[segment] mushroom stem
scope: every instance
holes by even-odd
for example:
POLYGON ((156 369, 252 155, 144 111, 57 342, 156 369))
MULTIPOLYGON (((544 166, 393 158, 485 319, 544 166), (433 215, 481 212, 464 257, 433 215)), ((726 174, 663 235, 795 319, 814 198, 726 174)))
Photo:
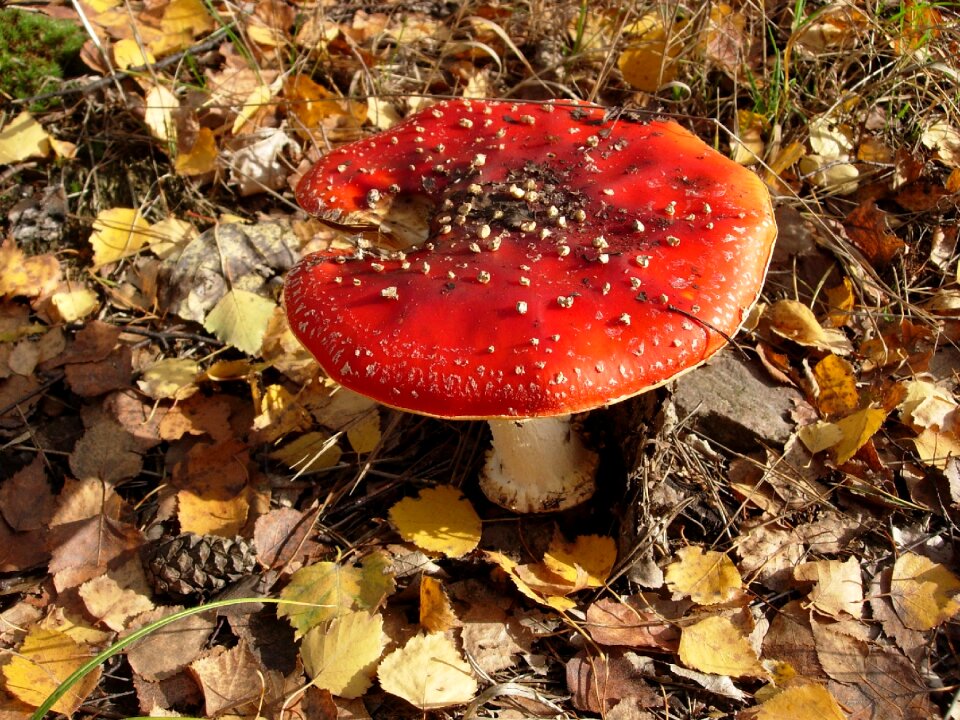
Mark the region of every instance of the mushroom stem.
POLYGON ((572 425, 570 415, 524 420, 501 419, 488 421, 494 440, 479 481, 481 489, 488 499, 500 506, 521 513, 539 513, 563 510, 578 505, 591 497, 595 489, 595 473, 599 459, 598 455, 585 447, 572 425))

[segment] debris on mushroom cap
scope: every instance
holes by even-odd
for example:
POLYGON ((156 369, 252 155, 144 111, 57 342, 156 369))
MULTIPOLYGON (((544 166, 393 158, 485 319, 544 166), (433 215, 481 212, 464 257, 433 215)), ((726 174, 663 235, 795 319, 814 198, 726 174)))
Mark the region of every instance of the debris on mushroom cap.
POLYGON ((736 332, 760 292, 776 232, 769 196, 760 180, 673 122, 608 116, 603 108, 583 102, 512 103, 508 101, 453 100, 432 105, 385 132, 332 150, 304 176, 296 192, 301 206, 325 220, 348 224, 379 222, 382 233, 390 233, 393 206, 422 208, 423 226, 400 250, 360 244, 354 251, 331 251, 308 256, 287 276, 285 298, 292 329, 334 380, 387 404, 430 415, 465 418, 549 416, 587 410, 645 391, 708 359, 736 332))

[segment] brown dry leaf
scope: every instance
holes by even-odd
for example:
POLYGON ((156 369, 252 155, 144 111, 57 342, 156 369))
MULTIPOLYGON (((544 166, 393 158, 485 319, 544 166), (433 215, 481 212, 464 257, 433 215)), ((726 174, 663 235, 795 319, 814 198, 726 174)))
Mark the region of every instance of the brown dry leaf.
POLYGON ((892 602, 891 589, 891 580, 893 569, 888 567, 875 575, 871 582, 868 594, 873 619, 881 623, 884 634, 896 644, 912 662, 918 665, 922 663, 927 653, 927 639, 924 632, 908 628, 903 622, 897 613, 892 602))
POLYGON ((709 21, 701 33, 700 42, 703 47, 705 58, 732 77, 739 77, 741 66, 749 50, 749 36, 745 33, 746 19, 743 14, 724 1, 716 4, 711 4, 709 21))
POLYGON ((960 131, 954 126, 943 120, 939 120, 927 126, 922 133, 920 139, 924 146, 935 151, 938 158, 947 166, 953 168, 960 168, 960 131))
POLYGON ((799 600, 792 600, 782 607, 773 617, 767 633, 763 641, 762 654, 765 659, 789 663, 800 676, 815 678, 823 675, 823 670, 818 659, 815 640, 812 631, 809 611, 805 609, 799 600))
POLYGON ((871 21, 864 11, 853 5, 837 3, 825 7, 822 12, 817 12, 804 19, 791 39, 798 49, 812 56, 820 55, 824 53, 846 50, 856 46, 869 26, 871 21))
POLYGON ((316 512, 301 512, 292 508, 280 507, 271 510, 267 513, 258 517, 254 527, 253 542, 257 550, 257 559, 262 566, 272 569, 280 569, 292 561, 295 556, 316 545, 313 541, 307 539, 313 528, 313 524, 316 519, 316 512))
POLYGON ((813 377, 816 382, 817 390, 816 396, 818 408, 823 416, 844 416, 856 410, 859 406, 859 394, 857 390, 857 382, 852 364, 836 355, 828 354, 813 367, 813 377))
POLYGON ((389 512, 390 521, 397 529, 403 539, 428 552, 437 552, 451 558, 462 557, 476 548, 481 536, 481 521, 474 508, 458 489, 451 486, 439 486, 422 490, 417 498, 405 498, 394 505, 389 512))
POLYGON ((377 671, 377 676, 383 690, 404 699, 422 710, 436 709, 469 702, 477 692, 478 686, 469 665, 462 657, 451 640, 442 634, 415 635, 402 647, 388 654, 382 661, 377 671))
POLYGON ((850 354, 853 346, 843 333, 836 329, 822 327, 809 307, 797 301, 784 299, 768 306, 763 316, 775 334, 804 346, 808 346, 842 355, 850 354))
POLYGON ((805 563, 794 568, 794 576, 799 582, 815 582, 809 596, 810 605, 818 611, 836 619, 851 616, 855 618, 861 617, 863 601, 863 590, 858 559, 852 556, 845 562, 834 560, 824 560, 805 563))
POLYGON ((152 610, 154 606, 148 594, 143 593, 146 588, 134 588, 118 582, 113 576, 105 574, 91 579, 79 587, 79 594, 89 614, 111 629, 121 631, 125 629, 128 619, 136 615, 152 610))
POLYGON ((205 713, 209 717, 213 717, 228 709, 234 712, 256 711, 270 676, 280 674, 275 671, 265 669, 243 641, 227 651, 221 646, 215 647, 204 656, 190 663, 188 669, 203 692, 205 713))
POLYGON ((677 66, 676 60, 682 48, 682 43, 679 35, 686 23, 682 20, 673 21, 668 28, 659 13, 649 13, 623 30, 628 39, 626 49, 619 55, 618 66, 626 82, 633 87, 641 91, 653 93, 676 78, 677 66))
POLYGON ((666 583, 675 596, 689 596, 696 604, 709 605, 726 602, 738 596, 742 589, 742 580, 736 567, 726 554, 710 550, 705 552, 698 546, 687 546, 676 551, 678 559, 667 566, 665 576, 666 583))
POLYGON ((48 569, 53 578, 56 589, 60 592, 79 585, 104 573, 107 568, 118 567, 137 556, 144 540, 138 528, 129 524, 117 522, 105 516, 95 516, 75 523, 58 526, 53 532, 51 540, 52 556, 48 569))
POLYGON ((0 246, 0 297, 13 297, 17 296, 32 297, 44 296, 52 292, 60 282, 61 270, 59 262, 53 254, 46 254, 28 257, 15 245, 12 237, 6 237, 0 246))
POLYGON ((48 527, 55 510, 55 500, 45 470, 45 462, 38 454, 31 463, 15 473, 0 485, 0 512, 12 529, 19 531, 37 530, 48 527))
POLYGON ((61 491, 57 498, 57 508, 49 526, 54 527, 102 515, 118 521, 124 509, 123 501, 117 494, 113 485, 94 478, 79 481, 67 478, 61 491))
POLYGON ((429 632, 443 632, 460 625, 460 623, 449 599, 445 593, 441 582, 423 573, 420 580, 419 601, 419 621, 421 626, 429 632))
MULTIPOLYGON (((157 681, 173 676, 185 666, 197 659, 207 646, 211 635, 217 625, 215 616, 211 613, 196 613, 183 618, 149 634, 129 646, 126 651, 126 657, 136 674, 149 681, 157 681)), ((137 617, 130 628, 130 632, 184 609, 181 605, 156 608, 137 617)))
POLYGON ((742 559, 740 565, 747 577, 748 581, 758 580, 767 587, 777 592, 783 592, 793 585, 792 570, 806 553, 802 538, 795 528, 787 527, 762 519, 741 524, 737 545, 737 553, 742 559))
POLYGON ((905 243, 888 229, 887 214, 877 208, 874 201, 868 200, 863 202, 844 219, 844 226, 851 241, 864 255, 869 263, 875 268, 880 269, 886 268, 894 258, 906 249, 905 243))
POLYGON ((765 677, 768 673, 762 666, 748 640, 729 618, 721 616, 710 616, 694 624, 682 628, 678 652, 681 661, 689 668, 708 673, 733 677, 765 677))
MULTIPOLYGON (((89 659, 88 650, 64 633, 35 627, 31 628, 17 651, 1 669, 4 688, 12 695, 32 707, 37 707, 56 689, 60 683, 89 659)), ((99 682, 102 669, 98 666, 69 689, 53 706, 53 710, 69 716, 74 713, 99 682)))
POLYGON ((585 627, 595 642, 600 645, 624 646, 636 648, 649 648, 676 653, 680 636, 676 623, 690 607, 690 602, 665 600, 654 593, 642 593, 620 599, 604 598, 593 603, 587 608, 585 627))
POLYGON ((813 683, 792 684, 761 704, 755 712, 742 713, 743 720, 750 718, 754 720, 795 720, 847 720, 847 716, 826 687, 813 683))
POLYGON ((609 710, 622 700, 631 700, 638 707, 655 707, 662 704, 662 697, 643 677, 655 675, 651 659, 637 654, 625 651, 616 651, 605 655, 597 655, 581 652, 566 662, 566 676, 567 688, 571 695, 571 701, 577 709, 591 713, 598 713, 604 717, 610 717, 609 710))
POLYGON ((493 593, 489 586, 473 579, 451 584, 451 592, 462 602, 470 602, 469 609, 461 613, 462 624, 460 635, 464 650, 481 671, 492 674, 515 665, 518 654, 530 652, 534 633, 522 623, 523 617, 506 611, 514 605, 510 599, 493 593))
POLYGON ((519 564, 507 556, 499 552, 487 551, 485 556, 501 568, 507 575, 522 594, 533 600, 563 612, 576 606, 576 602, 564 596, 576 589, 574 585, 562 577, 552 572, 542 564, 519 564))
POLYGON ((960 438, 953 432, 943 432, 928 428, 922 431, 913 441, 917 453, 922 462, 943 471, 947 469, 949 462, 953 459, 960 457, 960 438))
POLYGON ((383 620, 379 614, 362 611, 357 611, 344 614, 307 632, 301 643, 301 655, 306 672, 317 687, 328 690, 335 695, 350 699, 360 697, 370 687, 377 664, 384 647, 383 620))
POLYGON ((906 393, 898 406, 901 421, 918 431, 925 429, 953 430, 958 420, 958 404, 952 393, 947 389, 926 380, 909 380, 901 384, 906 393))
POLYGON ((960 580, 944 566, 918 554, 906 552, 896 560, 890 582, 890 598, 897 614, 907 628, 922 631, 930 630, 955 616, 960 609, 960 603, 956 599, 960 591, 960 580))

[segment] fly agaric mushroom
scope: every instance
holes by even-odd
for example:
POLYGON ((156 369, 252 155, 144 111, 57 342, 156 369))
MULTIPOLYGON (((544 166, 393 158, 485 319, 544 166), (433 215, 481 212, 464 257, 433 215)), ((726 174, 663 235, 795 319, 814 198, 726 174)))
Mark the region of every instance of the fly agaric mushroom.
POLYGON ((286 278, 285 300, 292 330, 330 376, 343 385, 393 407, 442 418, 489 419, 494 443, 481 479, 482 491, 496 503, 522 513, 570 508, 592 495, 597 458, 571 428, 569 415, 613 403, 658 386, 710 358, 737 331, 760 292, 776 233, 769 195, 758 177, 715 151, 674 122, 609 116, 602 107, 578 101, 523 102, 464 100, 443 101, 409 117, 390 130, 331 150, 301 179, 296 192, 302 208, 328 222, 354 227, 358 231, 350 248, 335 248, 305 257, 286 278))

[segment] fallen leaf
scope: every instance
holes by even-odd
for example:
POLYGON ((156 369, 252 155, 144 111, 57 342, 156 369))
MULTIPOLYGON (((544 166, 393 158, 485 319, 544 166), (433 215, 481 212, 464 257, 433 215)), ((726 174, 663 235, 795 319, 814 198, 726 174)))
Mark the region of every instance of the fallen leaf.
POLYGON ((328 690, 335 695, 347 698, 359 698, 371 685, 377 662, 384 647, 383 621, 379 614, 362 611, 357 611, 344 614, 307 632, 301 643, 301 656, 307 673, 317 687, 328 690))
POLYGON ((822 685, 811 683, 804 683, 783 689, 771 698, 760 705, 756 713, 750 713, 748 717, 758 720, 823 720, 847 720, 847 716, 827 688, 822 685))
POLYGON ((418 498, 405 498, 390 508, 389 517, 403 539, 428 552, 438 552, 448 557, 461 557, 475 549, 480 540, 481 526, 479 517, 471 505, 455 487, 443 485, 422 490, 418 498))
POLYGON ((813 367, 813 377, 816 382, 817 391, 816 395, 817 405, 822 415, 829 416, 844 416, 856 410, 859 406, 859 395, 853 367, 850 363, 834 354, 828 354, 813 367))
POLYGON ((59 283, 61 271, 59 262, 53 254, 46 254, 27 257, 14 243, 13 239, 8 236, 0 245, 0 296, 5 297, 23 296, 28 297, 41 297, 53 291, 59 283))
POLYGON ((817 453, 827 449, 833 449, 836 463, 841 465, 851 459, 861 447, 865 445, 882 426, 886 417, 886 411, 878 408, 867 408, 855 412, 836 422, 819 422, 804 426, 798 432, 798 436, 811 453, 817 453))
POLYGON ((153 399, 171 399, 179 401, 185 400, 196 392, 200 388, 196 383, 199 372, 199 367, 196 361, 188 358, 166 358, 155 362, 145 368, 137 385, 144 394, 153 399))
POLYGON ((266 328, 276 304, 273 300, 252 292, 234 289, 227 292, 217 303, 204 320, 204 328, 215 335, 220 340, 235 347, 246 354, 254 356, 259 354, 266 328))
POLYGON ((176 124, 173 113, 180 108, 178 97, 163 85, 154 85, 146 94, 146 105, 144 121, 154 138, 166 143, 176 143, 176 124))
POLYGON ((125 630, 127 620, 136 615, 151 610, 154 606, 148 595, 143 592, 144 588, 136 589, 122 585, 109 575, 101 575, 90 580, 79 587, 79 594, 88 612, 95 618, 111 629, 118 631, 125 630))
POLYGON ((662 703, 661 695, 643 678, 655 675, 651 658, 627 651, 616 651, 603 655, 589 654, 582 651, 566 662, 566 683, 574 707, 585 712, 598 713, 604 717, 609 717, 608 711, 622 699, 633 699, 639 706, 654 707, 662 703))
POLYGON ((888 229, 887 214, 877 208, 874 200, 866 200, 856 207, 844 220, 844 227, 853 245, 858 248, 873 267, 880 269, 887 267, 895 257, 906 249, 906 244, 888 229))
POLYGON ((101 211, 93 223, 93 230, 89 238, 89 242, 93 249, 95 267, 100 267, 137 253, 151 241, 150 225, 140 214, 138 209, 117 207, 101 211))
POLYGON ((935 151, 938 158, 949 167, 956 168, 960 167, 960 131, 948 122, 939 120, 927 126, 921 134, 920 141, 928 148, 935 151))
POLYGON ((626 82, 638 90, 653 93, 676 78, 676 60, 682 48, 682 44, 679 34, 686 23, 682 20, 673 21, 669 27, 665 26, 659 13, 649 13, 624 30, 628 37, 627 46, 618 59, 618 66, 626 82))
MULTIPOLYGON (((0 669, 7 692, 34 708, 39 706, 70 675, 89 659, 89 651, 69 636, 60 632, 35 627, 29 630, 21 645, 0 669)), ((53 706, 53 710, 68 716, 72 715, 98 684, 102 669, 98 666, 74 685, 53 706)))
POLYGON ((66 323, 73 323, 93 313, 100 305, 98 295, 92 290, 85 287, 80 287, 72 289, 56 292, 51 296, 51 301, 59 321, 66 323))
POLYGON ((543 563, 546 568, 570 583, 575 590, 603 586, 612 570, 616 560, 617 551, 614 539, 606 536, 586 535, 576 537, 572 542, 567 542, 558 532, 553 538, 543 558, 543 563))
POLYGON ((826 560, 803 563, 795 568, 794 577, 801 582, 815 582, 809 596, 810 604, 818 611, 837 619, 849 616, 860 618, 862 613, 863 589, 858 558, 852 556, 845 562, 834 560, 826 560))
POLYGON ((431 710, 466 703, 472 699, 479 688, 469 666, 463 659, 450 639, 441 633, 413 636, 403 647, 388 654, 381 662, 377 672, 381 688, 387 692, 402 698, 421 710, 431 710))
POLYGON ((244 710, 255 711, 263 699, 264 689, 271 675, 280 675, 275 671, 265 669, 243 641, 228 650, 218 645, 204 656, 190 663, 188 669, 200 688, 204 699, 204 710, 207 717, 215 717, 227 709, 243 716, 244 710))
MULTIPOLYGON (((217 625, 217 619, 212 612, 192 614, 166 626, 162 630, 150 633, 128 646, 125 656, 136 674, 151 682, 174 676, 185 666, 197 659, 207 647, 211 636, 217 625)), ((137 617, 129 629, 130 632, 184 609, 182 606, 165 606, 156 608, 137 617)))
POLYGON ((849 354, 852 350, 852 344, 840 330, 822 327, 809 307, 797 301, 785 299, 768 306, 762 317, 770 324, 770 329, 776 334, 804 346, 809 346, 843 355, 849 354))
POLYGON ((767 673, 760 663, 755 652, 746 638, 729 618, 722 616, 710 616, 696 623, 682 628, 678 652, 681 661, 689 668, 707 673, 737 677, 764 677, 767 673))
POLYGON ((960 591, 960 580, 944 566, 918 554, 905 552, 896 560, 890 582, 890 598, 897 614, 907 628, 922 631, 930 630, 955 616, 960 609, 960 602, 956 599, 960 591))
POLYGON ((219 158, 219 151, 214 133, 210 128, 201 127, 189 146, 182 145, 184 141, 181 137, 174 166, 177 173, 188 177, 202 175, 213 172, 216 168, 219 158))
POLYGON ((419 617, 420 625, 429 632, 444 632, 460 624, 458 619, 440 581, 423 573, 420 581, 419 604, 419 617))
POLYGON ((680 636, 676 623, 689 608, 690 602, 665 600, 653 593, 642 593, 620 599, 602 598, 587 607, 585 628, 596 643, 600 645, 649 648, 676 653, 680 636))
POLYGON ((268 454, 270 458, 284 463, 299 476, 317 472, 334 467, 340 462, 342 451, 337 442, 337 436, 332 436, 324 431, 315 431, 304 434, 268 454))
POLYGON ((678 559, 667 566, 665 576, 666 584, 676 596, 688 596, 697 604, 708 605, 726 602, 737 596, 742 589, 742 579, 734 564, 726 554, 710 550, 705 552, 698 546, 687 546, 678 550, 676 554, 678 559))
POLYGON ((19 163, 34 157, 44 158, 50 153, 50 138, 40 123, 36 121, 28 111, 23 111, 0 130, 0 165, 19 163))
POLYGON ((347 612, 353 607, 360 592, 360 574, 356 568, 331 562, 321 562, 297 570, 291 577, 289 582, 279 594, 282 601, 277 610, 278 616, 287 618, 298 636, 303 636, 312 628, 347 612))
POLYGON ((347 428, 347 439, 354 452, 362 454, 374 451, 381 441, 380 413, 369 413, 347 428))

